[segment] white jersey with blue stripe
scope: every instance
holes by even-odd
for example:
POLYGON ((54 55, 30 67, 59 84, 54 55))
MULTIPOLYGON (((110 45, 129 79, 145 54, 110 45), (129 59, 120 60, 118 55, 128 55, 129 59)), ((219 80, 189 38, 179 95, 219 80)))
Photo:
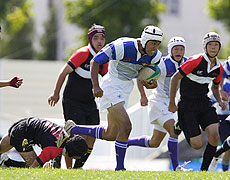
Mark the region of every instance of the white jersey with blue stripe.
MULTIPOLYGON (((219 105, 219 104, 215 98, 212 92, 210 90, 208 95, 211 99, 213 104, 216 109, 216 111, 218 115, 230 115, 229 106, 230 108, 230 99, 228 102, 226 110, 222 110, 222 109, 219 105)), ((223 87, 223 91, 227 92, 230 97, 230 80, 226 78, 224 80, 223 87)))
POLYGON ((138 49, 138 39, 137 39, 125 37, 124 38, 120 38, 114 41, 107 45, 100 51, 97 54, 93 59, 95 61, 100 64, 104 64, 109 61, 109 69, 108 71, 109 75, 114 76, 122 80, 130 80, 136 78, 138 75, 138 71, 146 65, 153 64, 158 64, 162 55, 160 51, 158 50, 155 52, 153 56, 149 56, 146 54, 142 56, 138 49))
POLYGON ((230 76, 230 63, 227 59, 224 63, 223 68, 223 73, 222 77, 225 78, 229 78, 230 76))
POLYGON ((168 103, 169 101, 169 94, 170 82, 171 78, 175 73, 180 65, 187 61, 187 58, 185 57, 184 56, 180 62, 178 62, 172 59, 173 58, 169 55, 164 57, 163 57, 158 65, 161 71, 161 74, 157 82, 158 85, 157 88, 153 89, 153 99, 158 100, 163 100, 168 103))

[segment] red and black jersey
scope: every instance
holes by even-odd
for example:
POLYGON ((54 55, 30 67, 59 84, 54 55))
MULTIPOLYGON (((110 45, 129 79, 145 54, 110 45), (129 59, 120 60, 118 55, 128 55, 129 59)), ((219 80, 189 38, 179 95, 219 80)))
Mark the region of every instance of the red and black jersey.
MULTIPOLYGON (((76 100, 82 102, 92 102, 93 99, 94 101, 94 97, 92 91, 92 85, 90 71, 90 62, 91 60, 96 54, 92 47, 90 45, 85 47, 79 49, 79 50, 75 51, 67 63, 72 67, 74 71, 73 72, 69 74, 66 86, 64 91, 63 98, 67 98, 72 100, 76 100)), ((106 74, 108 70, 108 63, 107 63, 103 65, 100 65, 100 70, 99 72, 102 76, 106 74)))
POLYGON ((46 162, 56 157, 63 152, 63 148, 58 148, 57 145, 57 139, 62 131, 64 129, 58 125, 47 120, 38 118, 30 117, 31 118, 26 118, 19 121, 13 124, 9 129, 10 143, 18 152, 28 152, 33 150, 32 146, 36 144, 42 148, 42 152, 41 153, 37 158, 37 160, 42 167, 45 162, 46 162), (26 143, 23 141, 27 141, 26 143))
POLYGON ((190 57, 184 64, 183 63, 179 69, 179 72, 184 76, 181 81, 180 88, 180 93, 182 98, 198 99, 201 98, 206 97, 209 90, 208 87, 209 83, 212 82, 215 84, 219 84, 223 73, 223 67, 221 63, 217 60, 215 66, 211 68, 211 62, 206 54, 200 54, 190 57))

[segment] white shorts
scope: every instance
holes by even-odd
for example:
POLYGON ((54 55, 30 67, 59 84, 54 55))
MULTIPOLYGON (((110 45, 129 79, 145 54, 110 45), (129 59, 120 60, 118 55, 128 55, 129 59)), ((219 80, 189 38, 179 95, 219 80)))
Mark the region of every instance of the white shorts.
POLYGON ((152 99, 150 100, 149 101, 148 110, 149 120, 150 118, 150 123, 154 125, 154 128, 160 131, 167 133, 167 130, 163 128, 164 123, 169 120, 172 119, 174 119, 173 113, 168 111, 168 104, 164 102, 156 101, 152 99))
POLYGON ((132 91, 134 85, 133 80, 126 80, 128 81, 121 80, 116 77, 111 76, 107 73, 102 79, 101 83, 100 81, 100 86, 103 91, 103 95, 100 99, 99 97, 99 110, 102 111, 112 106, 121 102, 125 102, 125 108, 129 107, 128 106, 129 97, 132 91))

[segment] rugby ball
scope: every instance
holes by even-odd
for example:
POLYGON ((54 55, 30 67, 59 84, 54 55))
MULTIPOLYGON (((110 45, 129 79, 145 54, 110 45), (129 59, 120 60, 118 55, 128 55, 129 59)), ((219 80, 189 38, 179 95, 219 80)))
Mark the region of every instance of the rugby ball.
POLYGON ((138 76, 138 80, 142 81, 144 80, 149 83, 150 81, 154 79, 154 80, 158 80, 160 76, 160 70, 158 66, 156 65, 147 65, 149 66, 145 66, 139 71, 138 76))

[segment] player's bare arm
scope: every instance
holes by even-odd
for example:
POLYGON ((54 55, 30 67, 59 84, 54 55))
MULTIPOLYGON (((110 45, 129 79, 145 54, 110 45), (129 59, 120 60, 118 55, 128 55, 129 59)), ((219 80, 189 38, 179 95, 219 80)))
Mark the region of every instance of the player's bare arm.
POLYGON ((91 59, 90 65, 91 79, 93 87, 93 95, 96 97, 102 97, 103 95, 103 90, 100 88, 98 78, 99 69, 99 65, 96 61, 92 60, 91 59))
POLYGON ((211 89, 215 98, 219 104, 219 106, 223 109, 221 110, 226 110, 227 106, 227 102, 226 101, 222 101, 222 99, 220 95, 219 86, 219 85, 212 84, 211 89))
POLYGON ((175 102, 175 100, 177 89, 178 84, 179 80, 183 78, 183 75, 178 71, 172 76, 170 84, 170 98, 169 105, 168 109, 169 111, 174 113, 175 112, 179 109, 178 108, 175 102))
POLYGON ((59 97, 60 91, 67 75, 71 73, 73 70, 70 65, 66 64, 62 69, 58 77, 54 91, 52 95, 48 98, 48 102, 51 107, 53 107, 58 103, 60 96, 59 97))
POLYGON ((140 93, 141 98, 140 101, 141 106, 147 106, 148 104, 148 100, 143 86, 142 82, 137 79, 137 86, 140 93))

